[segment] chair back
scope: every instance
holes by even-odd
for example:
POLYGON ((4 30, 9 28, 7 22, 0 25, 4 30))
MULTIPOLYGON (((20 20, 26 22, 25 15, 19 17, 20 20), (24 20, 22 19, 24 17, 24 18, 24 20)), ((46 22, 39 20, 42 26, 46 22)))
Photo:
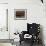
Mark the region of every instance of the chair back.
POLYGON ((27 27, 28 33, 32 35, 32 34, 37 35, 38 33, 39 31, 40 33, 40 24, 33 23, 31 24, 27 23, 27 27))

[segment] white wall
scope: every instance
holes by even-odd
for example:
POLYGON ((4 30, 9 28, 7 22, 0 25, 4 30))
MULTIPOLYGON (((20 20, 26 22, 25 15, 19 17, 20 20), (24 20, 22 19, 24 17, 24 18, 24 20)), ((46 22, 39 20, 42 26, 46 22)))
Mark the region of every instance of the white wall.
POLYGON ((8 4, 1 4, 0 2, 0 39, 9 39, 9 32, 5 30, 8 30, 6 29, 7 27, 7 14, 8 4))
MULTIPOLYGON (((45 37, 46 31, 46 22, 45 9, 45 4, 43 5, 40 0, 6 0, 8 1, 4 0, 4 1, 4 2, 8 2, 9 6, 9 13, 8 11, 9 15, 8 13, 9 17, 8 16, 9 22, 8 20, 9 24, 8 22, 9 29, 8 29, 11 33, 10 32, 11 36, 13 36, 13 34, 17 29, 20 33, 22 30, 27 30, 26 26, 27 28, 27 23, 34 23, 32 22, 40 23, 43 27, 43 32, 45 44, 46 44, 46 35, 45 37), (14 9, 27 9, 27 20, 14 20, 14 9)), ((2 3, 3 0, 1 1, 2 3)), ((14 37, 10 37, 12 38, 14 37)), ((44 1, 45 3, 45 0, 44 1)))
POLYGON ((0 3, 8 3, 8 0, 0 0, 0 3))
MULTIPOLYGON (((40 23, 42 26, 43 27, 43 35, 44 35, 44 40, 46 42, 46 36, 45 35, 46 34, 46 16, 45 16, 45 5, 41 3, 41 1, 40 0, 11 0, 9 1, 9 31, 11 32, 10 34, 11 34, 11 36, 12 36, 15 31, 18 30, 20 33, 22 30, 27 30, 27 23, 33 23, 34 22, 34 23, 40 23), (14 20, 14 9, 27 9, 27 20, 14 20)), ((12 37, 11 37, 12 38, 12 37)), ((46 43, 45 44, 46 44, 46 43)))

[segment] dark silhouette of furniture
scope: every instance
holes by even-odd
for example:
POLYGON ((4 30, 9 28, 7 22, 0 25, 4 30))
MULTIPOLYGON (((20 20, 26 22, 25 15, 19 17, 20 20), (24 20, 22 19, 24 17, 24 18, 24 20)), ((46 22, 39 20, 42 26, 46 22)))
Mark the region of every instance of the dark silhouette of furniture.
POLYGON ((43 0, 40 1, 43 3, 43 0))
POLYGON ((21 43, 21 42, 27 40, 25 41, 29 40, 30 41, 31 45, 32 46, 34 42, 40 43, 39 42, 39 38, 40 28, 40 24, 33 23, 31 24, 27 23, 27 31, 21 31, 23 32, 19 35, 20 37, 20 45, 21 43), (28 34, 32 36, 30 39, 26 38, 25 40, 24 36, 26 34, 28 34))

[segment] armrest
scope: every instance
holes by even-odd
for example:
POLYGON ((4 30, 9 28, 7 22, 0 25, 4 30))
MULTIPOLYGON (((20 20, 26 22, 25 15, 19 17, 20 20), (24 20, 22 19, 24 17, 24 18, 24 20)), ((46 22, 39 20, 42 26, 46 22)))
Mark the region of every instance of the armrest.
POLYGON ((24 39, 24 35, 27 34, 27 31, 22 31, 20 35, 19 33, 20 41, 23 41, 24 39))
POLYGON ((20 41, 23 41, 24 39, 24 35, 20 34, 19 33, 20 41))
POLYGON ((22 31, 20 35, 19 33, 19 37, 21 38, 24 38, 24 35, 28 32, 26 31, 22 31))
POLYGON ((26 31, 22 31, 22 33, 23 35, 29 33, 26 31))

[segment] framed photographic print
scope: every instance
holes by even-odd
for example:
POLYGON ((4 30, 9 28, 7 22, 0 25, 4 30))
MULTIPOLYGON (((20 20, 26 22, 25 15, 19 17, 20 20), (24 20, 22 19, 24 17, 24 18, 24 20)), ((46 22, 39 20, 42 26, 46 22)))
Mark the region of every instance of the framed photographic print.
POLYGON ((17 20, 26 20, 27 18, 27 9, 14 9, 14 18, 17 20))

